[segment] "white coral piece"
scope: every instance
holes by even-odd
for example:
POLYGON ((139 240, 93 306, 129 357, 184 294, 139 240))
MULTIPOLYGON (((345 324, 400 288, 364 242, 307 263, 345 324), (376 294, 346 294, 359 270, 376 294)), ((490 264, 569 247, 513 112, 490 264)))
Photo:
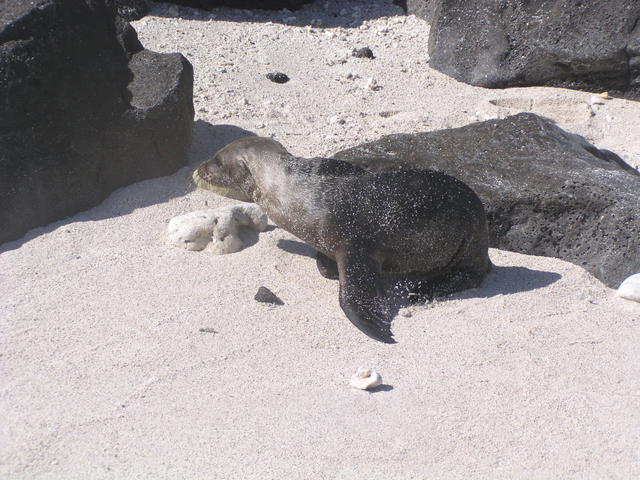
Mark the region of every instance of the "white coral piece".
POLYGON ((382 379, 381 375, 377 372, 375 370, 363 367, 360 367, 354 376, 351 377, 350 384, 352 386, 359 389, 364 390, 372 389, 382 384, 382 379))
POLYGON ((239 251, 245 246, 239 234, 239 227, 247 227, 259 231, 264 231, 267 226, 267 217, 256 204, 249 203, 244 203, 236 205, 214 209, 209 209, 192 212, 187 214, 172 218, 168 225, 168 244, 194 251, 206 249, 215 254, 227 254, 239 251))
POLYGON ((640 272, 631 276, 624 280, 617 290, 617 294, 619 297, 638 302, 640 302, 640 272))

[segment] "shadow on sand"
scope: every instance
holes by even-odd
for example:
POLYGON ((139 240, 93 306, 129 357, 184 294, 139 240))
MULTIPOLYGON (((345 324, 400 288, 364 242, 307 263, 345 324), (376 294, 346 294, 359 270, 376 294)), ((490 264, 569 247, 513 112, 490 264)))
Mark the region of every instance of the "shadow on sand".
POLYGON ((287 252, 298 255, 304 256, 315 259, 316 255, 316 250, 310 246, 302 242, 291 240, 284 239, 280 239, 277 243, 277 247, 287 252))
MULTIPOLYGON (((481 287, 467 290, 454 294, 453 298, 457 299, 470 298, 489 298, 494 296, 511 294, 535 290, 553 284, 562 277, 559 273, 535 270, 524 267, 514 266, 494 266, 484 281, 481 287)), ((300 255, 315 259, 316 252, 311 246, 299 241, 282 239, 277 242, 278 248, 293 254, 300 255)))
POLYGON ((467 292, 463 292, 455 298, 488 298, 500 295, 504 295, 531 291, 543 288, 554 283, 562 277, 559 273, 545 271, 535 270, 524 267, 514 266, 493 266, 492 270, 489 274, 480 288, 469 291, 471 293, 466 297, 461 296, 467 292))
POLYGON ((97 206, 64 219, 39 227, 34 228, 26 233, 24 237, 0 245, 0 253, 16 249, 26 242, 40 235, 49 233, 69 223, 101 220, 125 215, 137 209, 160 203, 165 203, 171 199, 183 196, 196 188, 191 181, 191 174, 194 167, 214 155, 218 150, 234 140, 248 136, 254 136, 254 133, 232 125, 213 125, 198 119, 194 124, 192 134, 192 142, 188 159, 185 166, 170 176, 148 179, 137 183, 154 182, 156 188, 146 190, 144 195, 135 192, 125 198, 120 198, 116 201, 108 201, 115 195, 122 195, 124 189, 130 189, 132 185, 119 188, 97 206))
POLYGON ((376 393, 392 391, 394 388, 393 386, 386 384, 381 384, 379 386, 369 390, 369 393, 376 393))
POLYGON ((326 0, 321 2, 317 1, 304 5, 301 9, 293 11, 284 10, 240 9, 220 7, 210 11, 196 8, 165 4, 155 4, 149 15, 168 18, 179 18, 187 20, 204 21, 252 22, 263 23, 271 22, 289 26, 302 27, 308 26, 326 28, 357 28, 365 22, 376 18, 392 16, 405 15, 404 10, 399 5, 406 4, 406 0, 395 0, 394 4, 384 0, 353 0, 349 2, 344 2, 333 0, 326 0))
MULTIPOLYGON (((480 287, 466 290, 442 297, 437 297, 442 301, 476 298, 490 298, 495 296, 519 293, 540 289, 552 284, 560 279, 561 275, 557 273, 530 269, 525 267, 513 266, 506 266, 502 267, 494 265, 491 271, 487 276, 480 287)), ((434 295, 428 292, 419 294, 407 292, 415 291, 410 282, 404 285, 404 281, 390 280, 383 279, 381 283, 382 288, 385 292, 384 307, 385 321, 391 322, 402 308, 420 304, 433 299, 434 295)), ((315 250, 302 242, 290 240, 280 240, 277 245, 281 249, 290 253, 315 259, 315 250)))

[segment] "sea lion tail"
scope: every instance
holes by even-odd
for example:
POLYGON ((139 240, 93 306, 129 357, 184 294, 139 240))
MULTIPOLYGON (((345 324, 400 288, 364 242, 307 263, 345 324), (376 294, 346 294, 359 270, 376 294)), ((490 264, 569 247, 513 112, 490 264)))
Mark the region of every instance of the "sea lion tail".
POLYGON ((363 252, 353 252, 344 251, 336 253, 336 261, 338 266, 340 286, 339 302, 342 309, 349 320, 361 331, 374 340, 389 344, 396 343, 390 328, 391 315, 377 294, 378 275, 375 262, 363 252))

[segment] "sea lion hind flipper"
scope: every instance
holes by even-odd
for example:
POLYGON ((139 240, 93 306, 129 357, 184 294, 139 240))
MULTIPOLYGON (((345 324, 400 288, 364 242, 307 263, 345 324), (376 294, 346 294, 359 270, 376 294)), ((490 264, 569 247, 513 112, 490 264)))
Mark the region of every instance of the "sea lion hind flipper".
POLYGON ((396 342, 391 331, 389 322, 381 312, 375 308, 367 308, 361 305, 355 304, 345 299, 341 291, 340 298, 340 304, 342 309, 349 320, 361 331, 372 339, 385 343, 392 344, 396 342))
POLYGON ((339 274, 340 288, 339 301, 342 309, 349 320, 360 330, 371 338, 384 343, 396 343, 393 337, 390 326, 392 316, 377 294, 379 289, 377 268, 374 261, 365 254, 345 251, 337 251, 336 258, 339 274))

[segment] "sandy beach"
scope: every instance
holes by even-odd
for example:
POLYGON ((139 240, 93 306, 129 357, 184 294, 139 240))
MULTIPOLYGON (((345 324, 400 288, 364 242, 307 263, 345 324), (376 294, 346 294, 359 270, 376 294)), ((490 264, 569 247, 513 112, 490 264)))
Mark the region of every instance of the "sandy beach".
POLYGON ((95 208, 29 232, 23 239, 0 245, 0 430, 0 478, 17 479, 429 479, 433 478, 630 479, 640 475, 640 304, 622 299, 581 268, 561 260, 490 250, 494 268, 482 287, 402 311, 392 323, 397 345, 387 345, 370 340, 348 322, 338 304, 338 283, 319 276, 311 248, 273 224, 241 252, 220 256, 167 246, 166 227, 172 216, 237 203, 191 185, 192 169, 230 141, 248 135, 272 136, 297 156, 324 156, 388 134, 449 128, 526 111, 537 112, 640 168, 640 103, 615 98, 593 105, 592 93, 551 88, 483 89, 460 83, 430 68, 427 47, 429 25, 388 2, 318 1, 297 12, 218 10, 207 12, 156 3, 150 16, 132 23, 146 49, 184 54, 194 66, 196 123, 189 164, 172 176, 144 181, 118 190, 95 208), (352 389, 348 381, 360 366, 376 368, 385 383, 373 393, 352 389), (269 307, 252 299, 260 286, 268 287, 286 303, 269 307), (277 85, 264 76, 270 72, 285 72, 292 80, 277 85), (352 57, 352 49, 369 46, 376 59, 352 57))

